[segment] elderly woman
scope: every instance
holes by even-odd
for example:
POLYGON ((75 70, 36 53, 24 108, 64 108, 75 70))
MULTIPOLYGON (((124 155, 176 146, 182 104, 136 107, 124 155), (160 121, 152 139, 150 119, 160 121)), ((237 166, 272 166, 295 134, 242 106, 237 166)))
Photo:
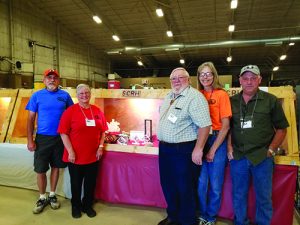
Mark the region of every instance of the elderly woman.
POLYGON ((105 132, 108 128, 103 112, 96 106, 90 104, 91 92, 89 86, 85 84, 79 84, 76 89, 76 94, 79 102, 68 108, 62 115, 58 130, 60 134, 65 147, 63 157, 63 161, 68 163, 68 167, 70 175, 72 199, 71 198, 72 210, 72 218, 81 218, 81 211, 87 214, 88 217, 92 217, 96 216, 96 213, 92 206, 94 199, 94 193, 98 168, 98 160, 102 155, 105 132), (84 182, 84 195, 81 200, 82 186, 84 182))

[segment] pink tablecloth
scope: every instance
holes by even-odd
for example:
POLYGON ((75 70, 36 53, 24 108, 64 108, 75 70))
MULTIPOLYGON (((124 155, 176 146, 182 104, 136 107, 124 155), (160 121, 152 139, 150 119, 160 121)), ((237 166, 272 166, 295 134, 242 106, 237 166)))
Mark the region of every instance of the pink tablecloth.
MULTIPOLYGON (((158 166, 158 156, 152 155, 137 154, 131 153, 111 152, 107 151, 104 155, 100 165, 95 196, 99 199, 112 203, 119 203, 161 207, 166 207, 166 203, 160 186, 158 166)), ((293 218, 294 197, 296 186, 297 171, 298 167, 292 166, 276 165, 273 178, 273 204, 274 212, 272 220, 272 225, 291 225, 293 218)), ((226 171, 221 209, 218 215, 223 218, 232 219, 233 215, 231 195, 231 179, 228 166, 227 166, 226 171)), ((251 220, 253 220, 255 213, 255 198, 253 188, 251 185, 249 196, 248 213, 251 220)))

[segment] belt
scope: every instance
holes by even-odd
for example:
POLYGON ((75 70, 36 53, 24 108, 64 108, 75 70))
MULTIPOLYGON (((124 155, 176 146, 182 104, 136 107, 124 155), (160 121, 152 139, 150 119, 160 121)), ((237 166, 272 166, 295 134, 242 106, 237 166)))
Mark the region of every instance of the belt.
POLYGON ((159 143, 166 145, 176 146, 177 145, 182 145, 191 144, 197 141, 195 140, 191 141, 184 142, 174 143, 170 143, 162 141, 159 141, 159 143))
POLYGON ((210 135, 217 136, 219 132, 219 131, 220 130, 212 130, 212 134, 210 135))

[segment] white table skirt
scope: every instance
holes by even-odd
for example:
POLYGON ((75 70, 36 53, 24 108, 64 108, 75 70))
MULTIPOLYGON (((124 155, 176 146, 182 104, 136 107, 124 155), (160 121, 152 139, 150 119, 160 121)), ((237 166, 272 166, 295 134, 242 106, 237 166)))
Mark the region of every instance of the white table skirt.
MULTIPOLYGON (((27 150, 27 146, 24 144, 18 144, 0 143, 0 185, 10 186, 23 188, 37 190, 36 174, 33 169, 33 157, 34 153, 27 150)), ((67 168, 65 169, 61 169, 60 174, 60 178, 57 187, 56 193, 62 196, 69 198, 71 197, 69 177, 69 173, 67 168)), ((50 173, 50 169, 47 174, 48 180, 47 191, 49 191, 50 185, 49 181, 50 173)))

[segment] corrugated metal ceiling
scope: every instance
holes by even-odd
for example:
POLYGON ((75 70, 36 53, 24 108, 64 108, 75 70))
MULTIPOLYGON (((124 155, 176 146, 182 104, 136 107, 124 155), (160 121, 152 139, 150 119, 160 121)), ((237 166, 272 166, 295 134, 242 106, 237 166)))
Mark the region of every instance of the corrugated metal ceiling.
POLYGON ((184 58, 186 62, 184 66, 195 72, 198 65, 207 60, 215 62, 220 74, 237 74, 239 69, 246 64, 258 64, 266 76, 270 76, 273 66, 279 65, 280 69, 276 74, 289 77, 288 73, 294 77, 300 70, 299 60, 300 50, 300 0, 240 0, 236 10, 230 9, 230 0, 216 0, 95 0, 28 0, 32 4, 38 6, 40 10, 51 16, 95 48, 106 53, 119 52, 119 54, 108 54, 114 71, 125 77, 129 76, 133 77, 138 74, 150 75, 155 70, 159 75, 168 75, 168 71, 179 65, 180 56, 184 58), (160 6, 166 15, 161 18, 157 17, 154 10, 160 6), (91 19, 94 14, 98 14, 104 23, 98 25, 91 19), (298 37, 295 46, 289 48, 288 44, 291 37, 298 37), (236 27, 235 33, 228 33, 228 27, 229 23, 234 23, 236 27), (165 51, 175 44, 182 44, 177 51, 165 51), (279 62, 278 58, 283 53, 287 53, 289 57, 283 62, 279 62), (141 69, 136 62, 139 57, 144 61, 145 66, 141 69), (166 29, 171 29, 175 35, 171 38, 166 36, 166 29), (117 34, 121 39, 120 43, 112 40, 112 34, 117 34), (231 64, 225 60, 230 51, 233 58, 231 64), (237 45, 242 41, 248 41, 248 45, 237 45), (125 47, 132 47, 135 49, 127 52, 125 47), (227 41, 232 41, 232 45, 221 44, 227 41), (286 41, 275 41, 282 38, 286 41), (217 42, 219 46, 212 45, 217 42))

